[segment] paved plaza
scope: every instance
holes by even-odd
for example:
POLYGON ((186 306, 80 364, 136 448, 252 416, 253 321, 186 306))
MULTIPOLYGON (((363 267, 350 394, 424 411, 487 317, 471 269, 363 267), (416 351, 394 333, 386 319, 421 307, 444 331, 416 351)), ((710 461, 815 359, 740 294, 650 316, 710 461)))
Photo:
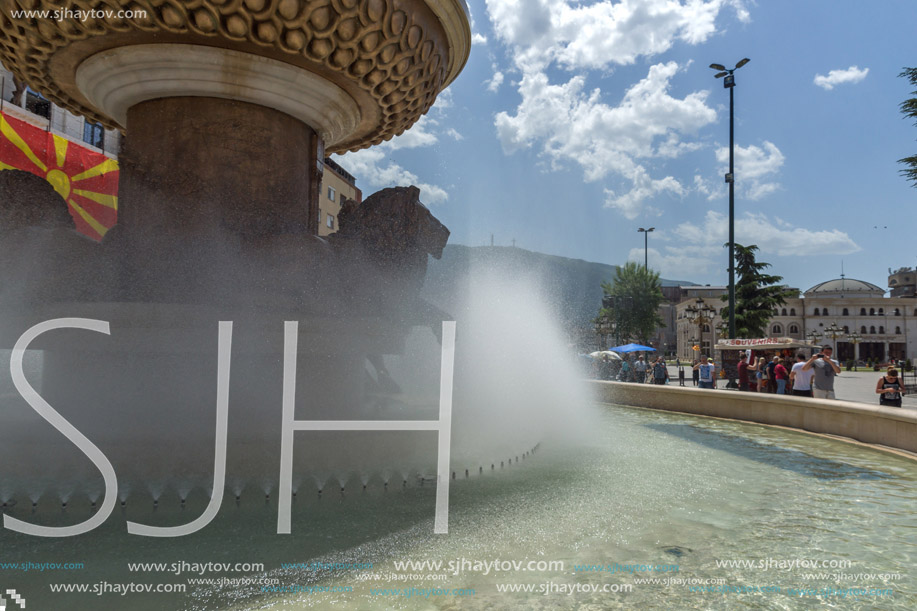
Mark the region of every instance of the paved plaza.
MULTIPOLYGON (((876 384, 883 372, 866 371, 861 368, 860 372, 843 370, 835 379, 835 391, 837 399, 875 405, 879 404, 878 396, 875 392, 876 384)), ((903 396, 902 405, 904 409, 917 410, 917 394, 903 396)), ((668 367, 672 385, 678 386, 678 369, 674 366, 668 367)), ((690 368, 685 367, 686 378, 685 383, 686 387, 693 387, 690 368)), ((723 389, 726 385, 726 380, 720 379, 718 383, 718 388, 723 389)), ((745 394, 730 390, 739 397, 745 394)))

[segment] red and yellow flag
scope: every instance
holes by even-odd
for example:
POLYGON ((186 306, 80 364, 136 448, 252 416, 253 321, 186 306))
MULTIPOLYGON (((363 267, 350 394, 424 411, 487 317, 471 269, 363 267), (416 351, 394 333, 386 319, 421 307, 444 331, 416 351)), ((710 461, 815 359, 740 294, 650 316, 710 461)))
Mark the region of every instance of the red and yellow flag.
POLYGON ((79 145, 67 139, 4 113, 0 113, 0 170, 16 169, 29 172, 47 180, 68 204, 69 210, 78 230, 93 239, 100 240, 117 221, 119 167, 117 162, 100 153, 79 145))

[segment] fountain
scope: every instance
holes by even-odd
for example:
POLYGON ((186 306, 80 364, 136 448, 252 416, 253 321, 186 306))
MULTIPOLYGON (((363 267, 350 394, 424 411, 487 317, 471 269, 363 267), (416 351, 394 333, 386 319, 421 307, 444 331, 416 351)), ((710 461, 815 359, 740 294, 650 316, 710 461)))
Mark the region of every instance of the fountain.
MULTIPOLYGON (((34 473, 53 473, 54 486, 74 488, 100 505, 94 528, 112 511, 118 486, 122 505, 143 491, 153 507, 163 495, 177 493, 183 507, 190 491, 204 489, 218 496, 223 484, 213 470, 215 448, 229 444, 225 487, 236 495, 256 485, 266 499, 277 489, 283 422, 317 420, 435 419, 439 405, 435 385, 406 403, 385 364, 402 353, 413 327, 425 327, 431 344, 449 315, 418 298, 429 256, 439 257, 450 233, 423 207, 416 187, 387 189, 341 211, 339 232, 327 241, 317 237, 318 196, 325 155, 372 146, 403 132, 429 110, 438 95, 461 71, 471 47, 466 5, 459 0, 214 2, 121 3, 135 18, 113 20, 102 13, 111 3, 93 2, 60 19, 13 19, 14 6, 3 5, 0 58, 18 77, 62 107, 127 134, 119 159, 118 222, 98 244, 75 232, 60 196, 73 188, 64 173, 43 178, 4 170, 0 211, 0 348, 13 349, 11 370, 18 393, 13 416, 3 428, 6 496, 30 497, 40 510, 44 505, 34 473), (19 377, 24 351, 36 353, 41 365, 19 377), (286 384, 296 387, 293 411, 281 418, 286 384), (298 345, 295 355, 283 356, 287 344, 298 345), (299 362, 286 376, 283 362, 299 362), (297 321, 291 336, 284 321, 297 321)), ((370 447, 351 461, 334 433, 301 434, 292 484, 280 485, 281 502, 289 502, 306 465, 319 480, 384 464, 414 473, 437 455, 424 434, 392 432, 386 443, 368 443, 373 433, 348 433, 348 447, 370 447)), ((38 530, 48 536, 76 534, 74 530, 38 530)), ((57 492, 62 506, 76 491, 57 492)), ((25 0, 19 8, 44 7, 25 0)), ((283 458, 292 460, 291 439, 283 458)))
MULTIPOLYGON (((9 0, 0 4, 0 59, 27 83, 64 107, 125 131, 118 223, 98 244, 74 232, 57 184, 6 170, 0 173, 0 497, 5 525, 33 524, 50 530, 29 533, 0 528, 0 562, 38 563, 39 567, 0 570, 2 593, 13 587, 34 608, 65 609, 440 608, 691 608, 717 606, 730 593, 688 589, 724 575, 739 586, 822 587, 839 585, 833 577, 764 584, 760 573, 720 567, 718 561, 775 557, 856 560, 859 573, 905 574, 914 562, 905 538, 914 531, 915 471, 905 459, 753 425, 620 408, 596 408, 580 390, 543 294, 518 270, 475 269, 460 302, 439 303, 420 297, 428 256, 439 256, 449 235, 411 187, 384 190, 342 210, 340 232, 325 241, 315 236, 317 190, 324 154, 370 146, 400 133, 420 117, 461 70, 471 46, 467 14, 459 0, 288 0, 79 2, 84 9, 123 5, 148 11, 138 20, 11 21, 9 0), (449 319, 457 320, 450 481, 437 480, 437 437, 430 431, 302 431, 294 438, 289 421, 432 421, 440 417, 441 344, 450 345, 449 319), (450 536, 433 537, 434 496, 451 482, 450 536), (618 564, 671 571, 680 583, 637 583, 633 569, 611 571, 618 564), (64 437, 34 410, 39 396, 72 426, 64 437), (443 569, 407 570, 396 562, 444 560, 443 569), (288 537, 276 534, 281 507, 290 506, 288 537), (204 527, 180 537, 174 529, 204 519, 204 527), (52 591, 48 584, 88 585, 87 591, 52 591), (225 471, 218 457, 225 430, 225 471)), ((898 596, 882 598, 883 609, 914 608, 915 590, 910 576, 872 579, 869 588, 892 580, 898 596)), ((792 608, 801 598, 787 591, 746 597, 731 606, 792 608)), ((44 0, 16 0, 22 8, 55 7, 44 0)))

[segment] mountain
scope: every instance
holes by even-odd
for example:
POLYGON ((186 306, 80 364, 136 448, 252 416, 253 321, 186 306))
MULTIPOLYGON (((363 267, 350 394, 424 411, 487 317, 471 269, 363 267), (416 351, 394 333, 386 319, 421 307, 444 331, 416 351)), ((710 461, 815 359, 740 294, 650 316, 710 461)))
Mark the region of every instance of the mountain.
MULTIPOLYGON (((472 272, 479 273, 484 270, 492 270, 514 279, 527 278, 536 284, 541 294, 562 318, 568 328, 591 327, 600 307, 603 294, 601 283, 605 281, 613 282, 617 266, 539 253, 515 247, 497 246, 470 247, 461 245, 446 245, 441 259, 429 261, 422 297, 449 312, 451 304, 458 303, 460 296, 467 289, 472 272)), ((695 283, 679 280, 660 279, 663 286, 691 285, 695 283)))

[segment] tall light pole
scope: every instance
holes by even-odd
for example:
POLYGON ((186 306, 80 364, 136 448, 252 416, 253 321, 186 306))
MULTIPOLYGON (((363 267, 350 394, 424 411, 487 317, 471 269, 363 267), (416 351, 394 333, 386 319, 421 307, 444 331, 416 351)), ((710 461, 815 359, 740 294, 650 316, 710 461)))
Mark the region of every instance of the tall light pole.
POLYGON ((648 233, 655 230, 654 226, 647 229, 642 228, 638 228, 638 232, 643 232, 645 237, 645 270, 649 269, 648 268, 648 233))
POLYGON ((854 345, 854 365, 855 371, 858 371, 858 362, 859 358, 858 349, 858 344, 863 340, 862 336, 858 333, 855 332, 848 335, 848 341, 854 345))
MULTIPOLYGON (((699 341, 702 349, 704 325, 712 322, 716 312, 715 308, 709 306, 703 299, 698 298, 693 306, 687 306, 685 309, 685 315, 689 321, 696 323, 698 326, 699 341)), ((710 357, 714 348, 714 339, 712 335, 712 326, 711 329, 711 336, 710 357)))
POLYGON ((729 185, 729 296, 729 339, 735 339, 735 288, 734 231, 734 99, 733 89, 735 85, 734 72, 749 62, 749 58, 742 58, 733 69, 727 69, 721 64, 711 64, 710 68, 720 71, 715 76, 715 78, 725 77, 724 82, 724 88, 728 88, 730 93, 730 121, 729 125, 730 141, 729 171, 726 175, 725 180, 729 185))

